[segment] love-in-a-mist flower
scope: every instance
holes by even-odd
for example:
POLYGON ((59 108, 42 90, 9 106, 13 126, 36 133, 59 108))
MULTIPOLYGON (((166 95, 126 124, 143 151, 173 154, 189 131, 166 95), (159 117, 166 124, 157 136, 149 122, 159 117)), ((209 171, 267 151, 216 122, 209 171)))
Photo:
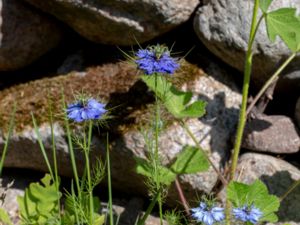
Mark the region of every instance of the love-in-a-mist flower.
POLYGON ((239 208, 234 208, 232 212, 236 219, 245 222, 251 222, 252 224, 256 224, 262 216, 263 214, 259 209, 252 205, 250 206, 244 205, 243 207, 239 208))
POLYGON ((191 214, 194 219, 198 222, 202 222, 203 224, 210 225, 214 224, 216 222, 221 222, 225 217, 224 213, 224 209, 220 207, 208 207, 206 203, 202 202, 201 202, 199 206, 199 207, 191 209, 192 214, 191 214))
POLYGON ((170 56, 170 53, 168 49, 164 47, 158 45, 156 46, 150 47, 146 49, 140 49, 136 54, 137 59, 135 60, 135 64, 136 62, 138 68, 144 72, 145 74, 150 75, 155 73, 168 74, 172 74, 176 71, 175 70, 179 68, 179 64, 178 63, 175 59, 170 56))
POLYGON ((67 110, 67 117, 72 120, 76 122, 80 122, 90 120, 100 119, 107 111, 105 108, 105 104, 101 103, 96 100, 92 98, 88 99, 87 101, 81 100, 75 103, 68 105, 67 110))

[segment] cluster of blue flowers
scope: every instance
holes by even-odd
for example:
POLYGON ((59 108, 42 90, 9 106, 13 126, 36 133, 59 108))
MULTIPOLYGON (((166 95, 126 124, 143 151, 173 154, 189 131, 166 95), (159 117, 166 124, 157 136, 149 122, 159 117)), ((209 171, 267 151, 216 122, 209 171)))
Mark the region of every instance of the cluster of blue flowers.
MULTIPOLYGON (((211 225, 215 223, 216 222, 220 222, 224 220, 225 219, 224 210, 223 208, 219 207, 208 207, 206 203, 202 202, 201 202, 199 207, 191 209, 192 213, 192 217, 198 222, 201 222, 206 225, 211 225)), ((232 212, 236 219, 245 222, 249 222, 253 224, 256 224, 262 216, 263 214, 260 210, 252 205, 250 207, 246 205, 240 208, 234 208, 232 212)))
POLYGON ((80 122, 90 120, 100 119, 107 111, 105 108, 105 104, 103 104, 92 98, 91 98, 86 101, 79 101, 73 104, 68 105, 67 112, 67 117, 72 120, 76 122, 80 122))
POLYGON ((167 74, 173 74, 175 71, 179 66, 175 59, 170 56, 170 53, 167 49, 166 49, 158 46, 147 49, 140 49, 136 54, 137 59, 135 61, 139 69, 143 71, 146 75, 151 75, 156 73, 167 74))

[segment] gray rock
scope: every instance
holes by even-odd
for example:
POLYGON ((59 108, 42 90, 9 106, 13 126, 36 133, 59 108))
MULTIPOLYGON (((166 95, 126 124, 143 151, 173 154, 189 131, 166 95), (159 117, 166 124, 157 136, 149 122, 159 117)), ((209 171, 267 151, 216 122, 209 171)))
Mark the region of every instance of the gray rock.
MULTIPOLYGON (((143 177, 134 173, 135 163, 134 156, 144 157, 147 153, 145 143, 142 135, 138 128, 139 121, 148 121, 151 117, 152 102, 147 99, 147 90, 143 84, 137 82, 136 71, 128 69, 123 63, 113 65, 106 65, 87 73, 79 75, 75 73, 59 77, 41 80, 18 86, 0 92, 0 108, 5 105, 9 105, 11 100, 19 100, 20 104, 16 116, 16 121, 22 120, 22 126, 18 126, 19 130, 12 138, 5 165, 9 167, 30 168, 46 171, 47 169, 43 161, 36 138, 27 114, 28 108, 35 111, 37 116, 44 112, 47 103, 45 93, 39 88, 46 87, 53 93, 60 93, 61 86, 65 87, 66 99, 71 99, 72 94, 71 90, 77 90, 77 85, 93 96, 97 94, 111 102, 120 101, 123 105, 118 109, 120 116, 113 120, 110 129, 111 160, 113 187, 125 191, 147 194, 143 177), (21 102, 22 98, 26 98, 26 102, 21 102), (23 92, 23 97, 18 94, 23 92)), ((207 113, 202 119, 191 119, 186 122, 199 141, 202 148, 206 150, 217 167, 222 170, 224 162, 227 158, 230 148, 229 139, 236 125, 241 96, 231 77, 223 71, 219 69, 217 65, 213 64, 208 68, 208 75, 198 68, 188 64, 190 72, 178 72, 175 79, 183 78, 184 82, 181 88, 185 90, 192 90, 195 99, 203 99, 208 101, 207 113)), ((193 141, 179 124, 167 118, 168 122, 160 137, 160 153, 165 164, 170 163, 178 152, 182 151, 183 146, 189 144, 193 145, 193 141)), ((216 174, 211 168, 208 172, 190 175, 181 176, 180 180, 183 188, 189 198, 195 198, 195 192, 211 192, 218 179, 216 174)), ((59 123, 55 123, 55 134, 57 147, 59 174, 68 176, 72 175, 69 159, 67 143, 64 138, 64 132, 59 123)), ((100 136, 95 133, 93 137, 93 148, 92 153, 94 157, 105 156, 106 146, 105 137, 100 136)), ((50 128, 46 120, 40 126, 42 138, 47 152, 51 153, 50 140, 50 128)), ((168 203, 176 203, 177 194, 173 186, 170 191, 168 203)), ((83 163, 82 157, 78 155, 77 165, 82 172, 83 163)), ((4 145, 1 140, 0 149, 4 145)), ((60 94, 54 98, 59 99, 60 94)), ((62 113, 58 111, 58 116, 62 113)))
POLYGON ((51 0, 47 1, 31 0, 25 0, 42 10, 55 16, 66 23, 84 37, 94 42, 101 43, 119 45, 130 45, 144 42, 158 36, 187 21, 199 3, 199 0, 155 0, 147 1, 135 0, 131 1, 123 0, 112 0, 108 1, 104 0, 99 1, 87 0, 89 1, 79 0, 51 0))
POLYGON ((296 104, 295 111, 295 119, 297 123, 299 129, 300 127, 300 97, 299 97, 296 104))
POLYGON ((25 66, 31 63, 56 46, 60 41, 62 37, 62 32, 58 25, 50 18, 27 4, 17 0, 0 0, 0 10, 1 14, 0 21, 1 26, 0 39, 0 71, 16 70, 25 66))
MULTIPOLYGON (((244 61, 250 29, 253 5, 253 1, 247 0, 243 1, 235 0, 212 0, 210 1, 204 1, 204 5, 200 7, 195 16, 194 21, 194 29, 200 39, 208 49, 225 62, 241 71, 244 69, 244 61)), ((254 52, 252 81, 257 85, 262 85, 278 66, 282 60, 286 59, 291 53, 282 41, 278 39, 275 43, 271 43, 268 39, 264 22, 258 30, 255 42, 253 46, 254 52)), ((299 67, 300 57, 298 56, 283 74, 289 75, 279 81, 278 86, 285 85, 285 91, 298 90, 300 83, 300 76, 299 67)), ((300 5, 299 0, 277 0, 272 2, 270 10, 283 7, 295 7, 299 9, 300 5)))
POLYGON ((248 149, 261 152, 267 152, 284 154, 295 153, 299 151, 300 147, 300 138, 298 134, 297 129, 292 121, 289 117, 277 115, 277 116, 272 115, 272 116, 261 115, 254 119, 247 122, 244 133, 244 138, 242 143, 242 147, 248 149))
MULTIPOLYGON (((241 156, 237 169, 237 176, 240 182, 251 183, 256 179, 260 179, 266 184, 268 188, 270 193, 275 195, 279 197, 283 195, 288 188, 296 181, 300 179, 300 170, 295 167, 287 162, 277 158, 270 156, 261 154, 251 153, 247 153, 241 156)), ((300 208, 300 185, 295 190, 288 195, 282 202, 278 213, 277 214, 279 217, 279 224, 285 222, 287 223, 298 224, 300 223, 300 216, 299 212, 300 208)))

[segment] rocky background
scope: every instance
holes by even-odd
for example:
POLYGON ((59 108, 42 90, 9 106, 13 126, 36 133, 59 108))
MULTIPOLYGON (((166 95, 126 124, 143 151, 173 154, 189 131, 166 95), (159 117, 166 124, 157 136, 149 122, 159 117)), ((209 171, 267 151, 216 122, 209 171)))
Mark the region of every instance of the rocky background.
MULTIPOLYGON (((183 58, 181 68, 174 76, 174 82, 180 89, 193 91, 194 97, 208 101, 206 116, 199 119, 191 119, 186 122, 195 134, 203 148, 208 151, 212 160, 222 171, 226 171, 232 147, 241 99, 242 73, 250 23, 253 0, 225 0, 98 0, 0 0, 0 44, 0 155, 4 144, 4 138, 13 104, 17 104, 15 132, 11 140, 5 164, 4 176, 0 180, 0 195, 11 181, 16 180, 6 192, 7 198, 2 206, 15 216, 17 211, 16 195, 21 194, 28 183, 43 176, 36 171, 47 172, 31 122, 31 111, 37 118, 46 149, 50 155, 51 141, 48 114, 49 98, 54 102, 55 132, 59 171, 60 175, 67 178, 72 175, 67 144, 60 116, 62 111, 61 94, 63 88, 67 102, 73 101, 74 93, 82 91, 105 100, 109 107, 119 106, 113 113, 114 117, 107 130, 95 130, 93 137, 93 156, 105 155, 105 132, 110 132, 112 175, 114 191, 118 197, 114 200, 124 206, 117 212, 130 217, 143 209, 143 200, 147 195, 143 178, 134 172, 134 156, 145 157, 145 145, 138 127, 149 119, 149 111, 153 106, 153 96, 139 79, 137 69, 125 62, 125 58, 119 48, 126 52, 138 49, 138 43, 144 47, 158 43, 172 46, 176 57, 183 58)), ((254 110, 247 124, 237 174, 240 180, 248 183, 258 178, 266 183, 271 193, 279 196, 283 194, 287 187, 300 178, 299 138, 300 118, 300 60, 298 56, 282 74, 273 91, 269 89, 272 100, 269 104, 266 96, 254 110)), ((270 44, 263 24, 259 30, 254 47, 255 53, 250 95, 254 95, 263 83, 290 53, 280 40, 270 44)), ((167 125, 160 139, 160 148, 165 164, 170 163, 185 144, 194 144, 181 127, 175 122, 167 118, 167 125)), ((180 181, 185 192, 192 205, 196 204, 197 194, 221 191, 216 173, 211 168, 208 172, 180 177, 180 181)), ((300 224, 300 186, 282 202, 279 213, 280 223, 300 224)), ((300 2, 296 0, 274 0, 272 8, 293 6, 300 9, 300 2)), ((166 205, 171 207, 179 203, 175 189, 171 186, 166 205)), ((78 167, 83 168, 81 154, 78 153, 78 167)), ((133 224, 129 218, 120 224, 133 224)), ((154 217, 148 224, 158 224, 154 217)))

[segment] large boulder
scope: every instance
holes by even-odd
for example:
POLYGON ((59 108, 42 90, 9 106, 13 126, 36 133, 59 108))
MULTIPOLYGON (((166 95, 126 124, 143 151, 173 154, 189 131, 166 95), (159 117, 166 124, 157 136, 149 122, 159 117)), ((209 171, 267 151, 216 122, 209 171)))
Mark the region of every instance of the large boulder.
POLYGON ((58 25, 53 19, 42 13, 26 3, 18 0, 0 0, 0 14, 1 12, 0 21, 1 26, 0 37, 0 71, 16 70, 25 66, 31 63, 53 48, 58 45, 62 37, 62 31, 58 25))
MULTIPOLYGON (((237 176, 240 182, 248 183, 252 183, 255 179, 261 179, 265 183, 268 188, 270 193, 278 196, 279 197, 283 195, 292 184, 296 181, 300 179, 300 170, 294 166, 283 160, 270 156, 261 154, 251 153, 247 153, 241 156, 237 169, 237 176)), ((279 211, 277 214, 279 218, 279 225, 284 222, 294 224, 299 224, 300 218, 299 209, 300 211, 300 186, 299 186, 291 192, 281 203, 279 211)))
MULTIPOLYGON (((108 101, 108 107, 119 106, 112 112, 114 117, 109 123, 112 174, 113 186, 124 191, 141 193, 146 194, 146 190, 143 177, 134 173, 135 163, 134 156, 145 157, 147 153, 145 142, 138 126, 150 120, 153 107, 153 96, 147 91, 147 87, 139 80, 135 69, 125 64, 106 64, 83 73, 74 73, 53 78, 44 79, 6 89, 0 92, 0 108, 6 110, 0 114, 4 117, 3 128, 7 123, 10 113, 7 109, 15 101, 19 102, 16 117, 17 124, 16 131, 10 141, 10 146, 5 163, 7 167, 29 168, 46 171, 47 169, 39 149, 36 136, 31 124, 30 111, 34 112, 40 124, 41 139, 43 139, 46 151, 51 155, 51 138, 47 112, 47 89, 55 100, 53 111, 55 115, 62 115, 60 100, 62 86, 68 103, 72 101, 74 91, 79 90, 91 95, 100 97, 108 101)), ((187 125, 195 135, 203 149, 207 151, 217 168, 222 169, 230 150, 230 137, 236 126, 241 96, 231 77, 225 72, 218 68, 217 64, 211 64, 207 69, 208 75, 195 65, 184 63, 182 68, 174 77, 175 83, 184 90, 192 90, 195 99, 203 99, 208 102, 206 115, 200 119, 187 119, 187 125)), ((166 125, 160 137, 160 153, 165 164, 170 163, 186 144, 193 145, 193 141, 179 124, 168 116, 163 121, 166 125)), ((211 169, 204 173, 183 176, 179 177, 184 190, 190 199, 195 198, 195 192, 210 192, 217 182, 218 178, 216 173, 211 169)), ((56 118, 54 129, 58 159, 59 174, 71 177, 72 172, 69 160, 68 149, 64 131, 59 120, 56 118)), ((100 136, 96 131, 93 136, 93 158, 105 155, 106 142, 105 132, 100 128, 100 136)), ((171 187, 168 203, 176 202, 177 196, 175 187, 171 187)), ((82 172, 83 160, 78 151, 77 165, 82 172)), ((4 145, 1 140, 0 149, 4 145)))
POLYGON ((300 138, 298 132, 298 130, 291 119, 289 117, 281 115, 273 115, 269 116, 265 115, 261 115, 249 121, 248 121, 245 127, 244 136, 242 144, 242 147, 248 149, 261 152, 268 152, 278 154, 289 154, 298 152, 300 149, 300 138))
MULTIPOLYGON (((203 5, 198 10, 194 19, 194 29, 200 39, 209 50, 225 62, 238 70, 243 71, 244 67, 245 56, 247 49, 248 38, 250 29, 253 5, 254 1, 250 0, 241 1, 239 0, 206 0, 203 5)), ((275 43, 271 43, 268 38, 264 21, 259 28, 253 46, 254 53, 252 81, 259 86, 267 80, 284 59, 286 59, 291 53, 282 41, 278 38, 275 43)), ((299 68, 300 57, 298 56, 288 67, 284 72, 284 77, 277 83, 286 91, 299 90, 300 84, 300 66, 299 68)), ((298 0, 277 0, 272 2, 270 10, 283 7, 293 7, 300 8, 300 4, 298 0)))
POLYGON ((135 0, 131 1, 123 0, 102 0, 98 1, 90 0, 51 0, 47 1, 35 0, 25 0, 48 13, 53 15, 67 24, 84 37, 94 42, 101 43, 119 45, 130 45, 144 42, 158 36, 187 21, 199 3, 199 0, 135 0))

